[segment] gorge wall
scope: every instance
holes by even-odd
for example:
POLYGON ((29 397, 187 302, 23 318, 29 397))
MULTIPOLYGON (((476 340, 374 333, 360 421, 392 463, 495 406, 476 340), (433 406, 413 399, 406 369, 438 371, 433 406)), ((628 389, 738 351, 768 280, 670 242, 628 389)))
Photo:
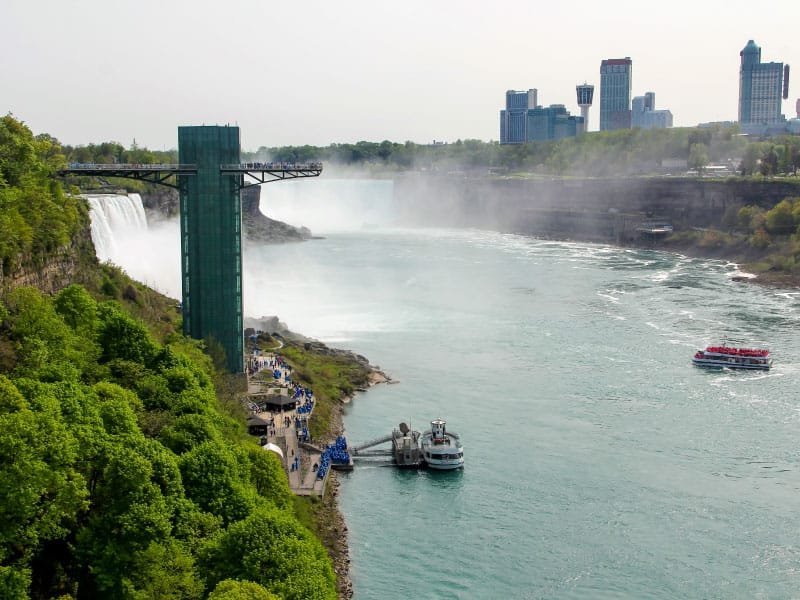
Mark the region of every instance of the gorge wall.
MULTIPOLYGON (((252 185, 241 189, 242 217, 242 224, 245 242, 264 243, 281 243, 303 241, 311 238, 311 231, 304 227, 296 227, 267 217, 260 210, 261 186, 252 185)), ((150 220, 155 221, 179 217, 179 195, 176 189, 153 185, 141 193, 143 204, 150 220)))
POLYGON ((73 283, 85 283, 95 270, 98 264, 88 221, 71 243, 39 257, 27 256, 20 256, 12 263, 4 264, 0 259, 0 294, 21 286, 33 286, 47 294, 53 294, 73 283))
POLYGON ((656 220, 670 222, 676 230, 720 226, 727 209, 752 204, 769 209, 785 197, 800 196, 800 182, 685 178, 558 179, 542 180, 472 178, 453 176, 426 176, 407 174, 394 179, 394 202, 402 223, 457 227, 475 227, 534 236, 604 242, 624 243, 640 237, 636 229, 644 222, 656 220))

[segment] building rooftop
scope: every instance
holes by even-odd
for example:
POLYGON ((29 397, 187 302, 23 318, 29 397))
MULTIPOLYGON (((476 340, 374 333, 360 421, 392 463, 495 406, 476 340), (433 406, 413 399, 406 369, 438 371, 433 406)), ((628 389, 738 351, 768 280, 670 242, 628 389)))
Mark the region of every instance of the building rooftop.
POLYGON ((604 59, 600 65, 628 65, 632 63, 631 57, 624 57, 626 58, 612 59, 604 59))

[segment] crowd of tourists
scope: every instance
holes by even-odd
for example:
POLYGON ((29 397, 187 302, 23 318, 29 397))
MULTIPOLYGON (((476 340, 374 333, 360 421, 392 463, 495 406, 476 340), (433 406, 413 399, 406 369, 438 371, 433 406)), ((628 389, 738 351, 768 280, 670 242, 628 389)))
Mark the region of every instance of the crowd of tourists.
MULTIPOLYGON (((291 399, 295 401, 293 405, 294 415, 283 415, 283 428, 287 431, 293 424, 297 442, 313 443, 313 438, 309 430, 309 420, 315 405, 315 398, 311 388, 292 382, 290 376, 291 368, 282 356, 277 354, 270 356, 254 355, 248 358, 248 372, 251 376, 262 370, 270 370, 273 378, 278 380, 283 379, 287 388, 291 399)), ((350 459, 345 438, 340 435, 333 444, 327 445, 320 455, 319 462, 314 463, 312 469, 316 474, 318 480, 324 479, 333 464, 348 464, 350 459)), ((291 449, 291 456, 286 458, 290 472, 300 471, 301 465, 300 458, 291 449)), ((267 436, 276 436, 275 414, 267 420, 267 436)))

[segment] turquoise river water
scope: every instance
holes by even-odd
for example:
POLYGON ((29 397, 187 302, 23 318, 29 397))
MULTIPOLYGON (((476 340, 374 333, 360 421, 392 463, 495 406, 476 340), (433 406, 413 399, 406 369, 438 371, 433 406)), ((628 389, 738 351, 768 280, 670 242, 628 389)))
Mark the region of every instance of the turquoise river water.
MULTIPOLYGON (((352 444, 387 434, 403 420, 420 430, 440 416, 463 438, 466 464, 462 472, 400 471, 373 461, 342 477, 340 504, 348 524, 355 599, 632 598, 800 598, 800 350, 800 293, 731 282, 734 265, 655 252, 587 244, 550 242, 480 231, 391 229, 391 186, 383 182, 323 181, 271 186, 267 197, 271 216, 310 227, 327 238, 299 244, 245 248, 245 313, 254 316, 276 314, 294 330, 363 354, 398 381, 357 395, 345 411, 346 435, 352 444), (691 366, 694 349, 719 342, 723 335, 742 345, 771 347, 776 364, 769 373, 710 371, 691 366)), ((179 237, 174 223, 137 232, 135 249, 116 261, 169 294, 179 298, 179 237), (156 248, 160 258, 139 271, 134 257, 156 248)))
POLYGON ((401 471, 375 462, 362 463, 342 480, 340 502, 348 523, 355 598, 796 598, 800 589, 800 396, 797 392, 800 354, 796 341, 800 315, 800 293, 731 282, 734 265, 655 252, 575 243, 556 243, 480 231, 365 229, 303 244, 259 249, 247 262, 267 265, 250 281, 251 305, 265 289, 282 290, 271 298, 268 306, 295 330, 363 354, 399 381, 358 395, 345 411, 346 436, 352 444, 386 434, 403 420, 422 430, 431 418, 443 417, 465 442, 464 472, 401 471), (767 373, 702 370, 691 365, 693 350, 723 337, 743 345, 771 347, 776 365, 767 373))

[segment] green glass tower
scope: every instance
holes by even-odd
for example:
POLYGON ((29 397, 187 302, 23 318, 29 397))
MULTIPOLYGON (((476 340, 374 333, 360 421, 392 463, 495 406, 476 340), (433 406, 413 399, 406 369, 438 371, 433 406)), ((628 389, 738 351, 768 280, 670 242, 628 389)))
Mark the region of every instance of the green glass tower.
POLYGON ((179 163, 196 165, 197 175, 184 177, 180 190, 182 300, 184 333, 196 339, 215 339, 225 349, 227 370, 238 374, 243 369, 241 223, 241 204, 237 177, 221 172, 220 165, 240 163, 240 140, 238 127, 222 126, 181 126, 178 131, 179 163))
POLYGON ((242 288, 241 204, 240 193, 243 188, 271 182, 318 176, 322 173, 322 162, 299 163, 267 162, 240 164, 240 140, 238 127, 224 126, 183 126, 178 128, 179 164, 115 164, 73 163, 57 172, 60 176, 121 177, 178 189, 180 195, 182 302, 184 333, 196 339, 212 340, 220 344, 226 355, 225 367, 232 373, 243 373, 244 359, 242 288))

